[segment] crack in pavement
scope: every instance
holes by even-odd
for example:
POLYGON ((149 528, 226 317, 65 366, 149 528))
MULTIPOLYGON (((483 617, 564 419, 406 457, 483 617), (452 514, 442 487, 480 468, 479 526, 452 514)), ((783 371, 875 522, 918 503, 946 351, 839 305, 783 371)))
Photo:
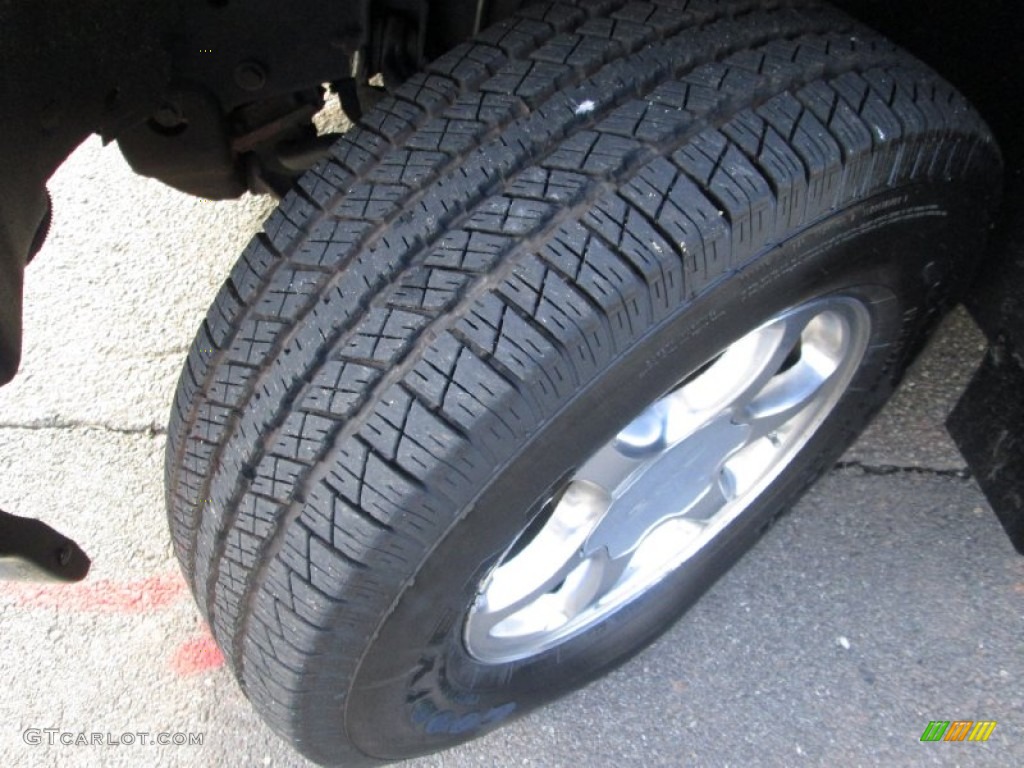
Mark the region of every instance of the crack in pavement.
POLYGON ((860 461, 840 461, 835 464, 832 471, 853 469, 859 471, 865 475, 874 476, 885 476, 903 474, 909 474, 924 475, 936 477, 953 478, 963 480, 970 480, 973 476, 969 468, 955 469, 943 469, 910 465, 905 466, 885 464, 877 465, 866 464, 860 461))
POLYGON ((167 431, 165 427, 153 423, 144 426, 128 427, 114 425, 103 422, 93 422, 74 420, 63 421, 54 418, 25 423, 8 423, 0 422, 0 429, 37 431, 38 430, 58 430, 93 429, 122 434, 138 434, 153 437, 165 435, 167 431))

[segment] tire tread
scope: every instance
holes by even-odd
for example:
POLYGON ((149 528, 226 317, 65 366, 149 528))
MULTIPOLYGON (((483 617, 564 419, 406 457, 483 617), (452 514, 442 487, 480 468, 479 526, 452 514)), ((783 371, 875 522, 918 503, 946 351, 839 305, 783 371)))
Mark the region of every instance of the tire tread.
POLYGON ((200 329, 182 374, 168 432, 167 499, 175 549, 199 603, 245 691, 274 727, 300 745, 338 740, 337 734, 308 733, 304 713, 324 704, 322 691, 308 688, 309 662, 328 647, 351 649, 350 668, 402 585, 497 467, 568 399, 653 326, 793 230, 885 188, 989 173, 999 160, 989 130, 959 94, 920 63, 841 14, 813 3, 594 2, 535 4, 446 54, 385 99, 299 182, 243 253, 200 329))

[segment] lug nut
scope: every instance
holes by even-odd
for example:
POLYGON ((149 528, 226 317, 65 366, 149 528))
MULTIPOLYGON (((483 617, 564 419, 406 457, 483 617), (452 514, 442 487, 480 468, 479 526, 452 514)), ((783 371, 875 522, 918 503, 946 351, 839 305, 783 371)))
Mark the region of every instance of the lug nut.
POLYGON ((243 61, 236 66, 234 73, 235 82, 241 88, 250 92, 259 90, 266 84, 267 74, 265 68, 257 62, 251 61, 243 61))
POLYGON ((175 104, 169 102, 165 102, 153 113, 153 120, 162 127, 167 128, 172 128, 181 124, 184 120, 180 110, 175 104))

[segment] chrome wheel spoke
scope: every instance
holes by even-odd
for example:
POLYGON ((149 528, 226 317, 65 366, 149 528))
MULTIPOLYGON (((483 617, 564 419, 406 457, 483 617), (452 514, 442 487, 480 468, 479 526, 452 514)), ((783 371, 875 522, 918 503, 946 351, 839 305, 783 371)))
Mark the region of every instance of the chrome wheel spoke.
POLYGON ((695 502, 678 516, 691 521, 706 521, 712 518, 733 496, 732 483, 724 469, 720 469, 711 480, 705 490, 695 502))
POLYGON ((765 390, 759 395, 734 418, 736 422, 751 425, 751 440, 767 437, 774 440, 779 429, 814 402, 826 380, 813 371, 805 370, 802 366, 798 369, 788 371, 769 383, 765 390))
POLYGON ((550 595, 568 577, 585 562, 581 550, 577 550, 553 572, 540 574, 540 578, 535 578, 529 583, 515 582, 515 578, 519 573, 502 575, 490 584, 484 592, 478 596, 476 606, 480 611, 481 622, 479 628, 488 633, 497 625, 546 596, 550 595))
POLYGON ((612 441, 601 449, 582 466, 578 469, 574 477, 576 480, 586 482, 602 488, 609 493, 613 490, 635 471, 645 463, 642 455, 631 456, 623 453, 616 441, 612 441))
POLYGON ((789 358, 790 365, 783 370, 776 366, 776 373, 767 379, 759 390, 749 389, 751 396, 744 398, 735 418, 736 422, 751 425, 751 440, 766 437, 775 443, 778 439, 777 431, 834 389, 841 364, 847 352, 849 331, 847 326, 850 321, 836 312, 812 314, 802 313, 789 325, 790 330, 783 336, 788 337, 768 365, 768 371, 782 357, 778 367, 789 358))
POLYGON ((607 550, 601 550, 589 556, 585 561, 586 567, 579 569, 581 577, 578 583, 566 583, 565 614, 570 617, 574 617, 592 605, 611 590, 618 582, 629 565, 630 559, 629 555, 616 558, 610 556, 607 550))
POLYGON ((746 371, 738 375, 738 381, 746 381, 733 401, 733 408, 741 409, 758 397, 776 376, 801 339, 802 333, 815 314, 812 310, 803 309, 786 315, 762 327, 730 347, 730 353, 745 360, 746 371))
POLYGON ((476 647, 485 649, 491 644, 501 647, 507 652, 511 648, 529 646, 537 637, 556 630, 570 622, 589 609, 611 590, 622 577, 629 564, 629 557, 612 559, 604 549, 587 557, 579 550, 552 577, 504 606, 491 606, 487 601, 486 592, 478 598, 475 608, 479 613, 474 629, 479 639, 476 647))

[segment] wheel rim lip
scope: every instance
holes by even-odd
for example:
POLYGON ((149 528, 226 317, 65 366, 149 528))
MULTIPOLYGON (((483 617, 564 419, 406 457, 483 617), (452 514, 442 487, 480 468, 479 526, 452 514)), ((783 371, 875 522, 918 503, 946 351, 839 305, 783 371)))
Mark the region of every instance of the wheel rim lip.
MULTIPOLYGON (((495 586, 529 574, 527 570, 543 571, 544 562, 522 561, 522 556, 546 533, 566 501, 556 501, 554 513, 525 546, 518 546, 521 532, 480 582, 466 615, 462 639, 469 655, 481 663, 510 663, 543 653, 592 628, 648 592, 695 557, 750 507, 785 469, 821 426, 848 388, 866 352, 871 333, 871 317, 863 301, 849 295, 833 295, 804 302, 776 314, 729 345, 695 370, 697 374, 645 406, 629 424, 578 468, 561 490, 581 483, 580 472, 600 453, 632 430, 640 443, 645 424, 638 424, 651 410, 710 373, 731 350, 781 324, 787 328, 794 318, 809 318, 802 323, 800 363, 807 354, 807 330, 816 324, 832 327, 816 328, 810 339, 832 336, 835 367, 816 388, 817 394, 780 426, 778 432, 786 430, 779 447, 754 480, 718 509, 696 534, 673 543, 654 565, 649 562, 632 563, 637 558, 651 559, 642 551, 645 541, 655 540, 650 534, 659 528, 663 534, 694 525, 679 513, 646 529, 632 548, 629 563, 619 580, 590 604, 553 628, 542 627, 544 611, 533 610, 542 618, 524 616, 526 607, 494 624, 495 586), (519 617, 510 627, 507 619, 519 617)), ((710 418, 683 440, 672 443, 626 478, 620 478, 616 490, 641 484, 653 465, 671 460, 671 451, 687 452, 682 443, 704 433, 710 418)), ((587 583, 588 560, 581 560, 554 591, 541 595, 527 607, 532 609, 552 594, 570 602, 575 588, 587 583)), ((616 513, 614 497, 599 520, 577 520, 579 527, 563 537, 561 550, 576 547, 616 513)), ((762 439, 756 438, 721 460, 723 466, 762 439)), ((784 369, 766 381, 770 384, 790 370, 784 369)), ((764 391, 764 386, 753 393, 754 401, 764 391)), ((822 352, 811 344, 811 352, 822 352)))

